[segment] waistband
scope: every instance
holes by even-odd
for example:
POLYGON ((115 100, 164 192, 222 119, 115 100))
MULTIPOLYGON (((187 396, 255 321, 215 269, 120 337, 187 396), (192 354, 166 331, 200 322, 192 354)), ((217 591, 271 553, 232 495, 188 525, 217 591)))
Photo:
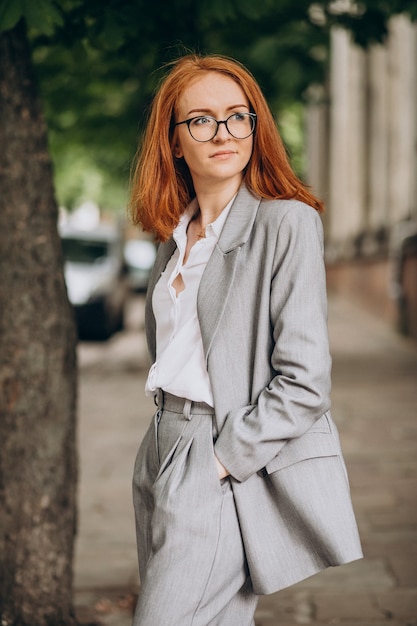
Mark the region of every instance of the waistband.
POLYGON ((159 389, 154 397, 156 406, 161 409, 176 413, 185 414, 183 413, 198 415, 214 415, 214 408, 204 402, 197 402, 187 399, 179 397, 159 389))

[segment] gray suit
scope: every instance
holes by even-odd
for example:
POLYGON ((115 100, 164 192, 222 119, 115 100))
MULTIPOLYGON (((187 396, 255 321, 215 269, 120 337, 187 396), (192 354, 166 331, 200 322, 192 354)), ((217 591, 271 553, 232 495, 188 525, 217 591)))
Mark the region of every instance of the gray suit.
MULTIPOLYGON (((198 313, 209 375, 213 392, 218 434, 214 452, 230 472, 234 497, 254 591, 259 594, 270 593, 295 583, 325 568, 360 558, 362 554, 350 498, 349 487, 336 427, 330 415, 330 360, 327 335, 325 277, 322 250, 322 224, 315 210, 297 201, 266 201, 253 197, 243 184, 233 204, 218 242, 203 274, 198 295, 198 313)), ((152 290, 176 247, 171 240, 160 246, 149 286, 146 313, 147 338, 151 359, 155 359, 155 323, 151 303, 152 290)))

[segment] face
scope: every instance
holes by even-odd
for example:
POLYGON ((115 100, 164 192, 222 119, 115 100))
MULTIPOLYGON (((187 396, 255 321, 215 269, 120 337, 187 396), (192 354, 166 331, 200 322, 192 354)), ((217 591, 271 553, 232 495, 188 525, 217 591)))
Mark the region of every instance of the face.
MULTIPOLYGON (((209 186, 212 189, 214 184, 224 182, 231 183, 235 182, 237 191, 243 177, 243 172, 250 159, 253 145, 253 135, 243 139, 236 139, 229 133, 224 124, 218 125, 218 131, 214 138, 206 142, 197 142, 190 134, 186 124, 176 126, 177 132, 177 139, 174 150, 174 157, 183 157, 189 168, 196 190, 209 186)), ((210 116, 218 120, 225 120, 235 113, 246 113, 250 111, 248 101, 241 87, 231 78, 216 72, 207 72, 188 86, 179 99, 176 118, 177 122, 200 116, 210 116)))

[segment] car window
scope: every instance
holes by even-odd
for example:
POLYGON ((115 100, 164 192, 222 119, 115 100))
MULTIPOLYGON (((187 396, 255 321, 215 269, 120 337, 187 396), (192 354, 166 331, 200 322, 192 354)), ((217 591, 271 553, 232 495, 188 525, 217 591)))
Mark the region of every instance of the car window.
POLYGON ((63 250, 65 259, 68 261, 76 263, 84 263, 91 264, 104 257, 108 256, 108 246, 107 242, 99 241, 83 240, 69 237, 62 239, 63 250))

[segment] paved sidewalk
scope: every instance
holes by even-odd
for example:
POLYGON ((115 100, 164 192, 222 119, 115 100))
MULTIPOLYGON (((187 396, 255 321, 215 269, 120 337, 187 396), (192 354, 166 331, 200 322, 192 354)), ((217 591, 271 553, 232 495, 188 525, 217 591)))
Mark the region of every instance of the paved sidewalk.
MULTIPOLYGON (((282 592, 261 598, 256 617, 256 626, 282 626, 338 624, 345 626, 417 626, 417 345, 400 337, 385 324, 350 303, 337 298, 330 298, 329 325, 333 358, 333 415, 339 427, 349 473, 354 503, 366 558, 343 567, 329 570, 282 592)), ((81 380, 80 385, 80 519, 75 571, 75 595, 77 614, 82 625, 130 626, 132 609, 138 588, 133 515, 131 506, 130 481, 135 454, 153 410, 153 402, 142 395, 147 363, 142 327, 142 302, 137 298, 132 306, 129 330, 103 345, 85 344, 80 345, 81 380)))

